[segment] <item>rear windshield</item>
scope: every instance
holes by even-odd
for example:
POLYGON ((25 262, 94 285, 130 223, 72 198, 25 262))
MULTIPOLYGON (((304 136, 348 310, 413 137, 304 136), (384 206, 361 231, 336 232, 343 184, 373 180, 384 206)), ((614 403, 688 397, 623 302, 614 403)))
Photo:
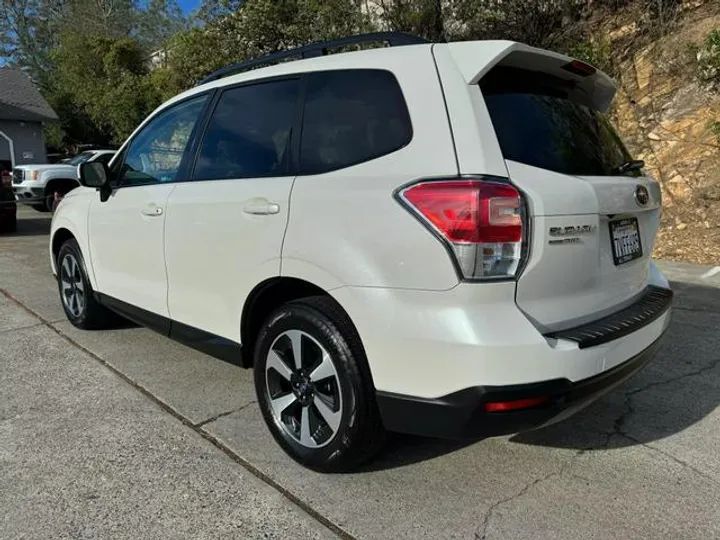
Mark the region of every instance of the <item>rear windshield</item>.
MULTIPOLYGON (((582 103, 582 95, 572 82, 534 72, 512 68, 495 68, 483 79, 480 84, 504 157, 511 160, 565 174, 591 176, 604 176, 617 175, 614 169, 632 158, 605 115, 582 103)), ((625 174, 641 174, 636 171, 625 174)))

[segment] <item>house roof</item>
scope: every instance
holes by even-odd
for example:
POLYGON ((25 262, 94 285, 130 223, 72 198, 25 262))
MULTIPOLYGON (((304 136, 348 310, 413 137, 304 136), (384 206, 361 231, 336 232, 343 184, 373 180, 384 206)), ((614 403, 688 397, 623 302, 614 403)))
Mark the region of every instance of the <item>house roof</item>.
POLYGON ((0 67, 0 120, 52 121, 58 119, 57 115, 28 76, 18 68, 0 67))

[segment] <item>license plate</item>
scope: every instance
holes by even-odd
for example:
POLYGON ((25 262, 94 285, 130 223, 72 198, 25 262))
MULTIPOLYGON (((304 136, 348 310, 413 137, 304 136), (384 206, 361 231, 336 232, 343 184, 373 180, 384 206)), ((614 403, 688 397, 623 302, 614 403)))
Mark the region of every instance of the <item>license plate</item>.
POLYGON ((643 255, 638 223, 637 218, 628 218, 609 222, 613 259, 615 265, 620 265, 639 258, 643 255))

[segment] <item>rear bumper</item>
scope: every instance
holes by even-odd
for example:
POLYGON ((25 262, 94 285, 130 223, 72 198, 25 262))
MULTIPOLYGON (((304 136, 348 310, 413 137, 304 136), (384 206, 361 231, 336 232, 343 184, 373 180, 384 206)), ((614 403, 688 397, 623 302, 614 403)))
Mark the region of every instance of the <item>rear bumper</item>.
POLYGON ((598 375, 575 382, 565 379, 557 379, 536 383, 502 386, 474 386, 435 399, 420 398, 378 391, 377 401, 384 424, 387 430, 419 435, 453 439, 468 439, 508 434, 530 430, 560 421, 572 415, 634 375, 645 366, 661 346, 663 335, 641 352, 628 360, 598 375), (545 399, 541 405, 521 410, 502 412, 487 412, 485 404, 538 398, 545 399))

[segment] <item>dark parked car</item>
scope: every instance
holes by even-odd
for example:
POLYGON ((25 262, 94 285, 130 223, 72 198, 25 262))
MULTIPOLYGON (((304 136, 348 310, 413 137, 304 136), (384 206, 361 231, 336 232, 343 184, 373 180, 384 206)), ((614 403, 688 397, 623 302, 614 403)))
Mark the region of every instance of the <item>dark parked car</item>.
POLYGON ((12 178, 11 173, 3 170, 0 174, 0 233, 5 232, 15 232, 17 224, 17 208, 11 182, 12 178))

